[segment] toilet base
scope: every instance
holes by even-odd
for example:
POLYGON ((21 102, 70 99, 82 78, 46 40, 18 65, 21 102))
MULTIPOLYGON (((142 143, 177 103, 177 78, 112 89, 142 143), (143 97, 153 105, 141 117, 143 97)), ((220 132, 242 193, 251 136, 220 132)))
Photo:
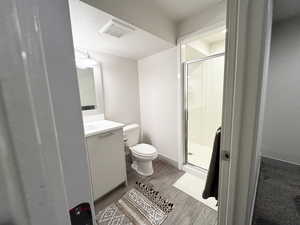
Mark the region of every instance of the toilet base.
POLYGON ((153 175, 153 169, 152 160, 146 161, 142 161, 134 160, 131 166, 137 173, 143 176, 149 176, 153 175))

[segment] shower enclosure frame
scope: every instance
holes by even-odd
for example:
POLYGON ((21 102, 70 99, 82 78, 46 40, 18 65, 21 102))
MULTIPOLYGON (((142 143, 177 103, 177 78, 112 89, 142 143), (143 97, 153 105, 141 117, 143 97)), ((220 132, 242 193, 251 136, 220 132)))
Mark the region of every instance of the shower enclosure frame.
POLYGON ((188 165, 190 167, 194 170, 197 170, 202 173, 206 174, 207 170, 201 167, 188 162, 188 117, 189 119, 188 112, 188 84, 188 65, 195 63, 207 61, 211 59, 217 58, 220 57, 225 56, 225 52, 210 55, 202 58, 191 60, 186 61, 182 63, 184 72, 183 73, 183 98, 184 116, 183 120, 184 134, 184 147, 183 164, 184 166, 188 165))

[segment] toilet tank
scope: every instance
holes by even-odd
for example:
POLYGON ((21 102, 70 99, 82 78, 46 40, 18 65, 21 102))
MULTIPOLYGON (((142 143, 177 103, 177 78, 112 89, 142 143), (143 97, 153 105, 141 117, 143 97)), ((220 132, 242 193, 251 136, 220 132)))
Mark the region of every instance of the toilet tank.
POLYGON ((137 145, 139 143, 140 129, 138 124, 132 124, 125 126, 123 129, 124 135, 125 140, 126 138, 126 145, 129 147, 137 145))

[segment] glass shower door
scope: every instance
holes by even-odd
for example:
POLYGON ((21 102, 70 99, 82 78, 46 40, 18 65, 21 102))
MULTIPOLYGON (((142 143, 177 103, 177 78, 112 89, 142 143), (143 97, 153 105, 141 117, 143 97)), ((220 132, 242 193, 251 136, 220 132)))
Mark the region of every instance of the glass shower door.
POLYGON ((205 170, 208 170, 211 157, 214 139, 217 129, 221 126, 222 114, 223 87, 224 69, 224 53, 201 59, 188 62, 185 63, 185 91, 186 135, 186 163, 199 167, 205 170))

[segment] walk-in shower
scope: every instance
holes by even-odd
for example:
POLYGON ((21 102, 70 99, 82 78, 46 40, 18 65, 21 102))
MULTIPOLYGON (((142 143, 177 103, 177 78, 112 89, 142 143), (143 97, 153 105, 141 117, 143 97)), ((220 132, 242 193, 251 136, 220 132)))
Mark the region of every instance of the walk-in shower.
POLYGON ((203 170, 208 170, 212 152, 214 139, 217 129, 221 126, 222 116, 223 87, 224 73, 224 59, 225 37, 224 33, 220 32, 193 41, 184 46, 184 57, 183 61, 184 69, 184 89, 185 135, 185 163, 199 168, 203 170))

